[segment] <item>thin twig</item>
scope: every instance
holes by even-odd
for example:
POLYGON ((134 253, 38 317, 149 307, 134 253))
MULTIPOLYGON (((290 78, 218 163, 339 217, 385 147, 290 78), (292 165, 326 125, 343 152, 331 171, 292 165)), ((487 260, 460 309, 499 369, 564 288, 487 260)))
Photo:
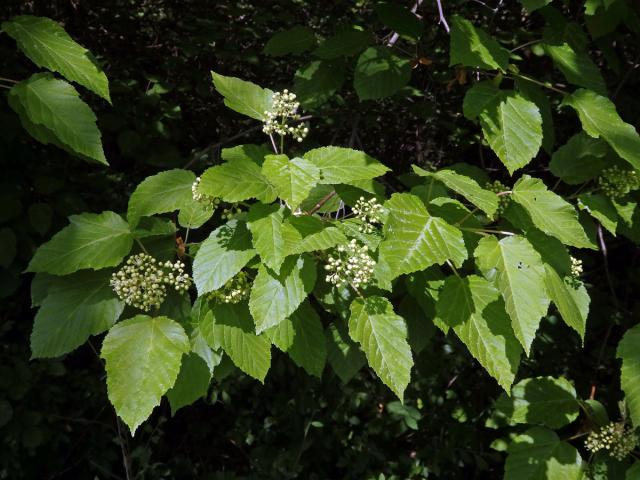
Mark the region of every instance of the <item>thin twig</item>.
POLYGON ((121 427, 120 423, 120 419, 116 416, 117 429, 118 433, 119 441, 121 449, 123 463, 125 471, 125 476, 126 480, 131 480, 130 461, 129 456, 127 450, 125 446, 125 440, 121 427))
POLYGON ((328 194, 319 201, 318 202, 311 210, 307 212, 307 215, 311 215, 315 213, 325 204, 332 198, 336 195, 336 193, 334 189, 333 191, 328 194))
POLYGON ((436 0, 437 6, 438 6, 439 16, 439 23, 441 23, 445 29, 448 34, 450 32, 450 28, 448 24, 444 15, 443 8, 441 2, 441 0, 436 0))
POLYGON ((5 81, 7 82, 16 84, 19 83, 17 80, 15 80, 8 78, 4 77, 0 77, 0 81, 5 81))

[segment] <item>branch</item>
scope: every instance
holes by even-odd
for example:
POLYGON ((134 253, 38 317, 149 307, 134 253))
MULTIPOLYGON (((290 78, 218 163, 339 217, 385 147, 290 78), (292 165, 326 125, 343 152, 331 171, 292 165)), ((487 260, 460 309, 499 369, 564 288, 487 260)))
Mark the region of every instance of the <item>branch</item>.
POLYGON ((450 28, 445 18, 442 5, 441 0, 436 0, 438 8, 439 14, 439 23, 442 24, 445 29, 447 33, 450 33, 450 28))

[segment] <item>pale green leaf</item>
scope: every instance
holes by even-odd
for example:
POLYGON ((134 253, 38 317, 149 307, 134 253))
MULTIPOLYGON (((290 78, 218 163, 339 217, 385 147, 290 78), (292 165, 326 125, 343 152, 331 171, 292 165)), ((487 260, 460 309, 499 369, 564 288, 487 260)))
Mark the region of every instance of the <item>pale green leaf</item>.
POLYGON ((306 199, 319 180, 320 170, 311 161, 301 158, 296 158, 289 160, 286 155, 268 155, 266 158, 262 167, 262 173, 275 187, 279 198, 285 201, 292 211, 295 211, 302 201, 306 199))
POLYGON ((542 180, 523 175, 514 186, 511 198, 526 210, 535 226, 543 232, 555 237, 565 244, 580 248, 595 248, 577 218, 577 213, 572 205, 567 202, 560 196, 547 189, 542 180))
POLYGON ((580 89, 565 97, 562 105, 568 105, 576 110, 586 133, 595 138, 602 138, 609 144, 618 155, 630 163, 636 170, 640 170, 640 137, 633 125, 624 122, 617 112, 614 104, 609 99, 589 90, 580 89))
POLYGON ((378 47, 370 47, 359 56, 354 73, 354 86, 360 101, 381 99, 391 96, 407 85, 411 77, 411 68, 409 59, 396 56, 389 47, 382 46, 378 47))
POLYGON ((247 221, 247 225, 252 235, 253 246, 260 256, 263 263, 277 273, 284 259, 291 252, 287 252, 282 230, 284 217, 283 208, 276 205, 267 205, 260 203, 256 203, 250 208, 247 221))
POLYGON ((44 272, 56 275, 65 275, 83 269, 90 268, 96 270, 107 267, 117 266, 130 251, 133 243, 133 238, 128 224, 120 216, 113 212, 106 211, 100 214, 85 213, 69 217, 70 224, 55 234, 51 240, 39 247, 27 268, 28 272, 44 272))
POLYGON ((203 359, 195 353, 190 353, 183 358, 180 370, 174 385, 166 394, 170 404, 172 416, 181 408, 190 405, 200 398, 206 395, 211 379, 212 375, 207 365, 203 359))
POLYGON ((640 425, 640 350, 637 345, 640 345, 640 325, 635 325, 626 332, 618 345, 616 357, 622 360, 621 375, 621 387, 625 395, 625 401, 630 413, 632 422, 634 426, 640 425))
POLYGON ((342 322, 337 322, 332 324, 325 330, 325 334, 327 349, 327 359, 329 363, 342 382, 345 384, 350 381, 366 363, 366 357, 355 342, 349 337, 347 326, 342 322))
POLYGON ((320 169, 321 174, 318 183, 325 184, 348 184, 355 181, 371 179, 385 174, 389 169, 377 160, 363 152, 348 148, 328 146, 312 150, 305 153, 304 158, 308 160, 320 169))
POLYGON ((99 334, 109 329, 118 319, 124 308, 124 303, 118 299, 109 284, 111 274, 111 270, 95 271, 85 271, 62 277, 50 277, 47 293, 36 315, 31 336, 32 358, 55 357, 68 353, 86 342, 90 336, 99 334))
POLYGON ((282 322, 294 312, 312 290, 316 280, 316 266, 312 259, 306 256, 300 257, 288 257, 277 274, 264 265, 260 265, 257 275, 253 283, 249 303, 250 310, 255 322, 257 334, 282 322))
POLYGON ((304 26, 297 25, 289 29, 277 33, 268 40, 263 50, 265 54, 276 57, 280 57, 290 54, 300 54, 308 50, 315 45, 316 41, 313 30, 304 26))
POLYGON ((391 279, 400 275, 422 270, 434 264, 442 264, 450 260, 457 266, 461 266, 468 255, 463 239, 461 231, 440 218, 431 216, 422 202, 418 197, 405 193, 395 193, 384 205, 389 212, 389 216, 385 226, 385 236, 379 247, 379 263, 388 267, 391 279))
POLYGON ((547 293, 558 309, 565 323, 576 331, 584 342, 586 328, 586 323, 589 311, 590 298, 583 284, 576 284, 563 279, 553 267, 545 264, 545 283, 547 293))
POLYGON ((272 152, 271 148, 267 148, 265 145, 247 144, 241 144, 243 145, 238 145, 228 148, 223 148, 220 155, 223 160, 227 162, 232 162, 238 160, 249 160, 259 165, 263 164, 266 155, 268 155, 272 152))
POLYGON ((189 340, 183 328, 176 322, 166 317, 150 317, 143 314, 123 321, 112 327, 106 336, 102 345, 101 356, 106 362, 108 396, 118 415, 129 427, 133 435, 141 423, 148 418, 154 408, 160 404, 161 397, 174 385, 180 369, 182 355, 190 351, 189 340))
POLYGON ((212 205, 195 201, 191 201, 181 208, 178 215, 178 222, 182 227, 187 228, 195 229, 199 228, 213 216, 215 209, 212 205))
POLYGON ((193 264, 193 276, 199 296, 220 288, 240 271, 257 253, 252 246, 250 235, 245 223, 236 220, 232 220, 212 232, 206 240, 202 242, 196 254, 193 264))
POLYGON ((512 327, 516 337, 528 355, 542 317, 547 313, 550 300, 545 291, 545 272, 541 257, 538 253, 524 237, 516 235, 504 238, 499 241, 495 236, 489 236, 481 239, 475 253, 476 261, 484 276, 488 279, 493 281, 501 293, 505 303, 505 308, 511 319, 512 327))
POLYGON ((533 427, 516 437, 508 449, 508 454, 505 465, 505 473, 504 480, 547 480, 551 479, 574 480, 581 480, 583 476, 582 458, 576 449, 568 443, 561 441, 556 433, 543 427, 533 427))
POLYGON ((359 343, 367 358, 369 364, 384 383, 396 394, 399 399, 403 400, 405 390, 409 383, 413 360, 410 347, 407 341, 407 329, 404 319, 394 313, 392 305, 385 297, 376 297, 358 298, 353 301, 350 308, 351 312, 349 319, 349 334, 353 340, 359 343))
POLYGON ((463 278, 452 276, 447 278, 439 295, 436 309, 439 318, 451 327, 466 346, 471 354, 498 383, 508 392, 514 380, 519 365, 522 349, 512 330, 511 324, 498 290, 485 279, 473 275, 463 278))
POLYGON ((553 59, 555 64, 565 77, 569 83, 589 89, 602 95, 606 95, 606 84, 598 68, 587 53, 579 51, 575 51, 569 44, 565 43, 561 45, 555 45, 543 44, 544 51, 553 59))
POLYGON ((616 209, 609 198, 601 194, 581 194, 578 198, 578 205, 581 210, 585 210, 593 217, 601 223, 603 227, 615 236, 618 222, 618 215, 616 209))
POLYGON ((48 18, 26 15, 14 17, 10 20, 2 23, 1 29, 15 40, 23 53, 37 65, 59 73, 69 80, 80 84, 110 102, 108 81, 106 76, 91 53, 72 39, 58 23, 48 18))
POLYGON ((551 173, 568 184, 575 185, 581 184, 598 176, 602 170, 606 167, 608 158, 611 154, 611 150, 603 140, 591 137, 584 132, 581 132, 571 137, 568 142, 553 153, 549 166, 551 173))
POLYGON ((313 53, 315 56, 326 60, 338 58, 344 56, 352 56, 364 50, 372 41, 371 34, 366 31, 356 29, 341 32, 325 40, 313 53))
POLYGON ((141 217, 176 211, 194 202, 191 188, 196 179, 195 173, 187 170, 173 169, 148 177, 139 184, 129 199, 127 217, 130 224, 135 228, 141 217))
POLYGON ((276 189, 262 173, 260 165, 247 158, 235 158, 231 161, 209 168, 203 174, 198 188, 201 193, 233 203, 252 198, 256 198, 264 203, 272 203, 276 197, 276 189))
POLYGON ((502 71, 506 70, 509 59, 509 51, 500 46, 498 42, 483 30, 474 26, 471 22, 459 16, 455 15, 450 20, 451 25, 450 40, 450 66, 459 64, 470 67, 478 67, 491 70, 498 69, 502 71))
POLYGON ((233 77, 227 77, 211 71, 215 89, 224 97, 224 102, 227 107, 237 112, 252 118, 262 121, 266 118, 265 111, 271 111, 273 91, 261 87, 251 82, 246 81, 233 77))

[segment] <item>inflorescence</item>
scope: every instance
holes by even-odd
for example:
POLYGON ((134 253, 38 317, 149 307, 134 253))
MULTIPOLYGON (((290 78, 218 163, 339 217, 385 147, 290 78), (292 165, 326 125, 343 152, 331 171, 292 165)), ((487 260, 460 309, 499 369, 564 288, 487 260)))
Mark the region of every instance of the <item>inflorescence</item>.
POLYGON ((585 447, 590 451, 595 453, 601 450, 605 451, 612 457, 620 461, 627 457, 636 447, 638 443, 637 437, 631 427, 627 427, 623 422, 616 423, 612 422, 598 430, 590 433, 585 442, 585 447))
MULTIPOLYGON (((495 217, 499 217, 502 216, 509 205, 511 201, 510 195, 500 195, 498 208, 495 214, 495 217)), ((489 182, 486 186, 487 189, 497 194, 497 193, 506 192, 510 190, 508 187, 498 180, 492 181, 494 182, 489 182)))
POLYGON ((612 199, 616 199, 624 196, 630 192, 639 188, 640 188, 640 178, 635 170, 629 169, 625 169, 616 165, 603 170, 599 178, 599 184, 602 191, 605 195, 612 199))
POLYGON ((346 245, 342 245, 338 246, 335 252, 335 256, 329 256, 327 265, 325 265, 325 269, 329 272, 326 277, 327 281, 339 287, 346 285, 350 285, 357 289, 362 286, 366 286, 372 279, 376 262, 370 255, 367 245, 361 246, 354 238, 346 245))
POLYGON ((285 89, 283 92, 274 92, 272 99, 273 99, 272 110, 263 112, 266 117, 263 127, 263 132, 269 135, 276 133, 283 137, 289 135, 300 143, 307 135, 309 130, 305 124, 301 123, 295 126, 289 125, 288 121, 296 121, 300 119, 300 115, 297 112, 300 103, 296 101, 296 95, 285 89))
POLYGON ((355 215, 362 223, 359 228, 362 233, 371 234, 376 230, 377 226, 381 224, 384 211, 384 209, 382 205, 378 203, 377 199, 374 197, 368 200, 361 196, 354 206, 353 211, 355 215))
POLYGON ((570 271, 569 275, 565 277, 565 282, 574 288, 578 288, 582 283, 581 277, 583 273, 583 265, 582 260, 576 258, 572 256, 570 258, 571 262, 570 271))
POLYGON ((209 300, 229 304, 236 304, 248 298, 250 293, 251 287, 249 281, 245 272, 241 271, 231 279, 220 289, 209 293, 208 296, 209 300))
POLYGON ((192 282, 190 276, 184 272, 185 265, 179 261, 173 263, 169 261, 161 262, 146 253, 141 253, 129 257, 123 267, 112 275, 110 283, 116 294, 127 304, 147 311, 154 307, 158 308, 167 297, 167 287, 173 287, 177 292, 182 293, 188 290, 192 282))

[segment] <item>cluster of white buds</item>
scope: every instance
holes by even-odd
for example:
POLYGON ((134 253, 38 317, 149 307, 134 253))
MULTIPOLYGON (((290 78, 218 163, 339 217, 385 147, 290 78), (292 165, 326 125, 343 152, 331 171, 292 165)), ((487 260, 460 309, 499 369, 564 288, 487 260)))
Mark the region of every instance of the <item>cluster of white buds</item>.
POLYGON ((629 169, 624 169, 616 165, 603 170, 599 178, 600 187, 604 194, 610 198, 614 199, 622 197, 634 190, 640 188, 640 178, 635 170, 629 169))
POLYGON ((248 298, 250 293, 251 287, 249 281, 245 272, 241 271, 231 279, 220 289, 209 293, 208 298, 209 300, 229 304, 236 304, 248 298))
POLYGON ((571 263, 569 276, 565 277, 565 281, 570 287, 577 288, 582 285, 581 276, 583 273, 583 267, 582 260, 576 258, 572 256, 570 257, 571 263))
POLYGON ((184 272, 185 265, 179 261, 173 263, 169 261, 161 262, 146 253, 141 253, 129 257, 123 267, 112 275, 110 283, 116 294, 127 304, 146 311, 154 307, 158 308, 167 296, 167 288, 172 287, 179 293, 186 292, 191 285, 192 281, 189 275, 184 272))
POLYGON ((327 281, 339 287, 350 284, 356 289, 369 283, 373 276, 374 269, 376 262, 370 255, 367 245, 361 246, 354 238, 346 245, 339 245, 335 251, 335 256, 329 256, 327 265, 325 265, 325 269, 329 272, 326 277, 327 281))
MULTIPOLYGON (((502 216, 509 205, 511 201, 510 195, 500 195, 498 209, 494 215, 496 218, 502 216)), ((494 180, 496 181, 490 182, 486 185, 486 189, 487 189, 497 194, 497 193, 506 192, 510 190, 508 187, 498 180, 494 180)))
POLYGON ((218 199, 202 193, 199 191, 199 187, 201 180, 198 176, 191 186, 193 200, 201 204, 206 207, 215 208, 221 201, 218 199))
POLYGON ((382 205, 378 203, 377 199, 373 197, 367 201, 364 197, 361 196, 354 206, 353 211, 355 215, 362 223, 358 229, 363 233, 370 234, 374 232, 378 225, 382 223, 382 216, 384 212, 384 209, 382 205))
POLYGON ((585 447, 593 453, 603 450, 610 456, 620 461, 624 460, 638 445, 638 440, 632 428, 627 426, 622 422, 616 423, 612 422, 598 430, 590 433, 585 442, 585 447))
POLYGON ((297 111, 300 105, 296 100, 296 95, 285 89, 283 92, 274 92, 273 97, 272 110, 264 112, 265 118, 263 128, 263 132, 269 135, 275 133, 284 137, 289 135, 300 143, 307 135, 309 131, 305 124, 301 123, 295 126, 289 125, 288 121, 296 121, 301 118, 297 111))

